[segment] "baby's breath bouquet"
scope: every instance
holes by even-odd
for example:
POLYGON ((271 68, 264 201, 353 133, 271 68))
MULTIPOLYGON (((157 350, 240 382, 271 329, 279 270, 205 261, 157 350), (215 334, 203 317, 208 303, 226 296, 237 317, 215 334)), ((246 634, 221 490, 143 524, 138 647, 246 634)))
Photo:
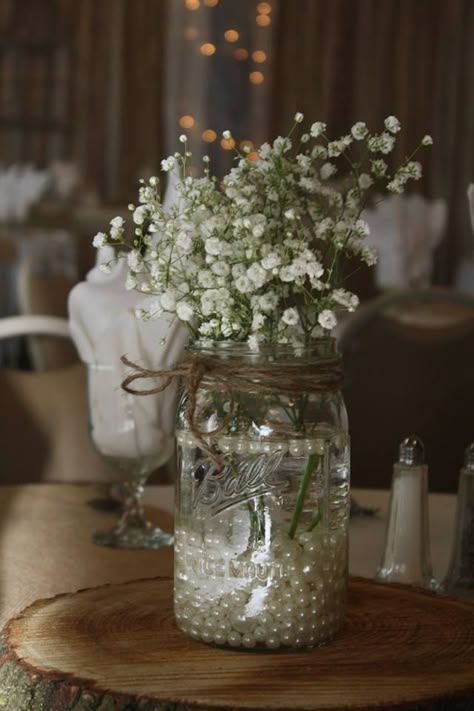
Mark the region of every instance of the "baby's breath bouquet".
MULTIPOLYGON (((376 256, 364 242, 369 230, 361 215, 372 190, 402 192, 408 180, 420 178, 421 166, 410 155, 399 168, 390 170, 384 158, 392 151, 400 125, 395 117, 386 118, 382 133, 371 134, 364 123, 358 121, 347 135, 330 141, 324 123, 314 122, 307 131, 302 130, 303 116, 297 113, 290 135, 261 146, 257 152, 237 153, 237 164, 221 181, 211 175, 207 157, 201 178, 188 170, 191 158, 185 136, 180 137, 185 149, 162 162, 163 172, 174 174, 176 199, 170 208, 164 209, 157 177, 141 184, 138 207, 133 205, 134 235, 129 242, 122 218, 113 219, 109 236, 99 232, 95 245, 116 244, 118 254, 128 259, 127 287, 149 296, 137 315, 146 319, 168 316, 187 324, 193 336, 189 354, 170 371, 149 371, 138 365, 122 385, 128 389, 137 379, 162 377, 156 390, 163 389, 174 375, 183 376, 185 390, 177 418, 178 470, 175 527, 175 614, 178 626, 195 639, 240 648, 291 649, 316 646, 331 639, 343 622, 346 604, 348 523, 350 499, 348 422, 341 390, 342 366, 331 333, 340 310, 354 311, 359 299, 342 286, 344 261, 355 258, 370 265, 376 256)), ((419 145, 432 143, 426 135, 419 145)))
MULTIPOLYGON (((331 332, 337 324, 337 312, 356 309, 359 297, 342 288, 342 261, 353 257, 371 266, 377 260, 373 249, 364 243, 370 229, 361 216, 372 191, 402 193, 407 182, 421 177, 421 165, 410 156, 397 169, 390 171, 385 158, 393 150, 400 124, 394 116, 387 117, 382 133, 370 133, 364 122, 357 122, 348 134, 330 141, 325 123, 316 122, 303 131, 303 115, 297 112, 289 135, 261 145, 256 155, 248 148, 236 153, 236 165, 221 181, 212 175, 205 155, 203 174, 197 178, 188 170, 192 156, 187 150, 186 135, 179 137, 185 149, 162 161, 162 172, 175 174, 176 202, 165 211, 160 198, 160 179, 153 177, 139 188, 139 206, 131 205, 135 227, 132 242, 126 240, 123 218, 113 218, 109 235, 98 233, 93 240, 96 247, 112 244, 127 255, 129 270, 126 287, 154 297, 137 313, 144 320, 168 314, 186 324, 195 338, 247 342, 254 352, 263 344, 290 344, 298 347, 331 332)), ((431 137, 425 136, 419 145, 430 145, 431 137)), ((227 130, 223 138, 233 140, 227 130)))

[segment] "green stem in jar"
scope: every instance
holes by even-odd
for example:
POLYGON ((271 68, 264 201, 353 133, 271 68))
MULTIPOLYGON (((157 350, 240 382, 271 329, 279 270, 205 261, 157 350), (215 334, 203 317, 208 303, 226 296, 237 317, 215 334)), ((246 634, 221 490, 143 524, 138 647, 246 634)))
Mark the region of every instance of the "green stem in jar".
POLYGON ((308 525, 306 529, 307 532, 311 532, 321 520, 323 515, 321 510, 320 509, 313 517, 308 525))
POLYGON ((301 480, 297 496, 297 499, 290 526, 289 533, 289 538, 294 538, 297 526, 303 509, 307 491, 311 478, 318 465, 320 457, 315 452, 309 455, 301 480))

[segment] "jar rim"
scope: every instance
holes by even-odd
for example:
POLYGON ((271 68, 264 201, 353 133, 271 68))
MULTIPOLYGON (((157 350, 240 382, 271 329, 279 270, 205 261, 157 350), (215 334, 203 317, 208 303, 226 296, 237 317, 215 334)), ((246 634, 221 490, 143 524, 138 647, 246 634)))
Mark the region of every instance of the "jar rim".
POLYGON ((296 346, 289 344, 261 344, 259 351, 252 351, 247 342, 200 340, 192 341, 187 345, 186 350, 191 353, 212 357, 244 358, 255 361, 270 360, 276 359, 280 361, 308 360, 314 358, 333 358, 340 355, 337 349, 336 339, 332 336, 326 336, 312 339, 311 343, 305 346, 296 346))

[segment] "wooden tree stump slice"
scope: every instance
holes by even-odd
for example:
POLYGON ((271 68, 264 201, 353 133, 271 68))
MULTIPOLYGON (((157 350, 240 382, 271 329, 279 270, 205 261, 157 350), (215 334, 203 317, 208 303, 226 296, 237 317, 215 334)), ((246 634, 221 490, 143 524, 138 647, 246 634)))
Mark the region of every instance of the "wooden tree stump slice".
POLYGON ((223 709, 299 711, 388 708, 452 710, 474 709, 474 605, 401 586, 391 586, 360 579, 351 580, 347 624, 337 638, 326 646, 310 651, 290 653, 268 653, 219 649, 191 640, 176 628, 172 608, 172 580, 160 578, 99 587, 36 602, 7 624, 0 670, 0 708, 9 711, 177 711, 223 709))

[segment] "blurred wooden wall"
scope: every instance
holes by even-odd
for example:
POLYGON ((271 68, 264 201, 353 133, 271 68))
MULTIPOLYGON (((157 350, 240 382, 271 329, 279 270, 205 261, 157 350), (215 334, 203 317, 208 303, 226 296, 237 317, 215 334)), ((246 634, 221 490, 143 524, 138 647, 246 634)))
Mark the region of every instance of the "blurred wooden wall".
POLYGON ((279 0, 276 61, 272 113, 273 119, 272 134, 287 131, 289 121, 296 111, 303 111, 309 119, 327 121, 334 138, 345 133, 356 120, 365 120, 374 131, 382 126, 384 117, 393 113, 400 119, 402 127, 394 157, 398 161, 410 153, 425 133, 432 134, 435 143, 433 148, 420 154, 424 169, 424 179, 413 188, 428 196, 445 198, 449 208, 448 231, 437 256, 437 280, 448 283, 460 256, 472 256, 472 233, 469 223, 466 194, 467 184, 474 181, 474 2, 470 0, 329 0, 279 0))
MULTIPOLYGON (((334 135, 346 132, 355 120, 365 120, 375 130, 391 112, 400 118, 403 129, 395 156, 398 160, 411 151, 423 134, 432 133, 436 145, 423 154, 424 180, 415 186, 428 196, 445 198, 449 207, 448 234, 437 254, 437 282, 449 283, 458 260, 473 253, 465 190, 474 177, 474 0, 272 0, 271 31, 274 37, 272 90, 268 138, 287 130, 295 111, 303 111, 309 119, 327 120, 334 135)), ((43 166, 55 157, 77 161, 87 187, 104 202, 124 204, 135 197, 138 178, 156 171, 167 150, 164 146, 166 51, 183 52, 178 38, 174 47, 168 39, 169 8, 185 0, 0 0, 0 160, 7 163, 26 159, 43 166)), ((257 0, 238 0, 246 3, 253 18, 257 0)))
POLYGON ((136 194, 137 179, 144 173, 157 170, 163 153, 163 75, 166 2, 161 0, 0 0, 0 161, 7 163, 28 161, 43 167, 56 158, 77 161, 87 189, 95 192, 103 200, 113 202, 126 201, 136 194))

